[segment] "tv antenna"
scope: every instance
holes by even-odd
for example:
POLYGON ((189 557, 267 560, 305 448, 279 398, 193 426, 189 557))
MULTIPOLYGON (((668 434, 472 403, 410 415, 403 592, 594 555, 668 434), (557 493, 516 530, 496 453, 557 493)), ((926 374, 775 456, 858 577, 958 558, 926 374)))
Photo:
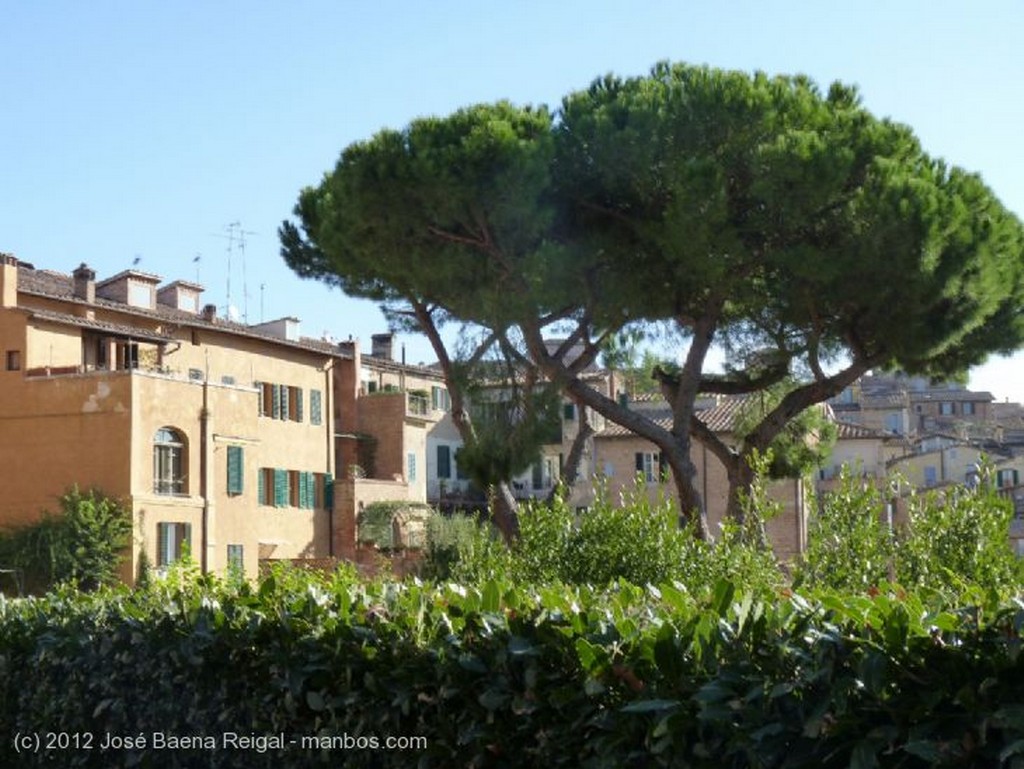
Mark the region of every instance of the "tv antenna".
POLYGON ((258 234, 253 231, 245 230, 239 221, 233 221, 224 226, 226 234, 218 234, 214 236, 227 239, 227 271, 226 288, 227 292, 225 313, 230 319, 234 319, 237 314, 237 310, 232 303, 231 283, 232 277, 232 258, 235 247, 239 250, 241 261, 243 292, 243 309, 242 318, 244 323, 248 324, 248 298, 245 249, 247 236, 258 234))

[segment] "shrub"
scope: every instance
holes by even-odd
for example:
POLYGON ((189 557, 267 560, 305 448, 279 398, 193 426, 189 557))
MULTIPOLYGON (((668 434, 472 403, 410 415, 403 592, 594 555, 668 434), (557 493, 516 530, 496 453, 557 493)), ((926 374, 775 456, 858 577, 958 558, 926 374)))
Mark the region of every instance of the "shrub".
POLYGON ((1022 575, 1021 563, 1012 550, 1009 538, 1009 529, 1013 514, 1012 502, 998 495, 988 478, 989 473, 983 471, 981 482, 971 487, 959 485, 944 490, 911 495, 908 507, 908 525, 901 535, 897 572, 898 580, 904 584, 940 590, 977 588, 1005 593, 1018 590, 1022 575))
POLYGON ((471 586, 358 581, 351 568, 329 576, 278 567, 256 586, 182 572, 173 580, 154 579, 147 591, 104 590, 88 596, 64 589, 41 599, 0 603, 0 733, 10 736, 54 732, 92 736, 94 749, 21 751, 9 737, 0 744, 0 766, 193 766, 252 769, 325 766, 624 767, 634 766, 835 767, 1015 766, 1024 744, 1024 726, 1019 651, 1024 615, 1016 602, 960 608, 932 605, 914 593, 884 591, 875 596, 822 593, 818 598, 779 593, 762 600, 723 580, 701 598, 679 588, 524 586, 502 579, 471 586), (104 752, 97 741, 105 734, 207 736, 216 742, 162 750, 151 744, 104 752), (319 744, 346 738, 417 736, 425 741, 412 750, 319 748, 319 744), (248 750, 225 747, 220 736, 232 732, 244 736, 285 735, 284 745, 248 750))
MULTIPOLYGON (((866 590, 891 580, 906 587, 944 592, 954 598, 991 590, 1009 596, 1019 589, 1024 572, 1010 545, 1009 528, 1013 513, 1011 501, 1000 497, 983 472, 982 481, 974 486, 955 485, 939 490, 905 497, 908 513, 906 525, 894 527, 888 520, 883 492, 870 482, 861 481, 844 469, 837 489, 823 497, 820 512, 810 527, 808 548, 793 580, 797 586, 816 586, 844 590, 866 590)), ((893 479, 887 486, 898 490, 899 480, 893 479)))
POLYGON ((424 578, 439 581, 454 580, 469 583, 480 582, 509 574, 509 553, 504 543, 490 524, 480 523, 475 517, 458 513, 448 515, 436 513, 427 521, 427 544, 421 574, 424 578))
POLYGON ((841 472, 836 489, 823 496, 819 512, 812 519, 808 535, 808 546, 795 575, 794 584, 821 586, 844 590, 862 591, 893 578, 895 547, 894 533, 883 519, 886 507, 881 491, 870 481, 861 479, 845 466, 841 472))
POLYGON ((131 540, 132 526, 129 514, 116 500, 95 489, 83 492, 75 486, 59 498, 60 514, 45 512, 39 522, 7 532, 0 546, 3 552, 3 560, 24 570, 28 584, 37 592, 67 581, 81 590, 92 590, 118 580, 119 567, 131 540))

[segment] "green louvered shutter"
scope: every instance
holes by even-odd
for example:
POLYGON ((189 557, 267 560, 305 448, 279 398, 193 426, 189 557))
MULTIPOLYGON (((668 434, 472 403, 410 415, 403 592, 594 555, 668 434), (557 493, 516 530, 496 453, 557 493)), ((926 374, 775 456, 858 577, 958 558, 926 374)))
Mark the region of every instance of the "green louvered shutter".
POLYGON ((325 509, 329 510, 333 510, 334 506, 334 487, 332 474, 326 473, 324 476, 324 501, 325 509))
POLYGON ((322 395, 321 391, 315 389, 310 391, 310 423, 318 426, 322 424, 322 395))
POLYGON ((271 394, 271 417, 277 419, 281 417, 281 394, 279 386, 276 384, 270 384, 271 394))
POLYGON ((279 392, 280 412, 280 419, 287 421, 290 417, 289 410, 289 387, 285 385, 278 385, 279 392))
POLYGON ((287 507, 289 503, 289 482, 288 473, 286 469, 274 468, 274 503, 276 507, 287 507))
POLYGON ((258 489, 257 488, 258 505, 264 505, 269 501, 267 499, 265 479, 266 474, 264 468, 260 468, 257 473, 258 489))
POLYGON ((295 388, 296 392, 296 411, 295 418, 297 422, 302 422, 304 417, 304 392, 302 388, 295 388))
POLYGON ((447 445, 437 445, 437 477, 441 479, 447 479, 451 477, 451 448, 447 445))
POLYGON ((229 495, 239 495, 243 493, 243 447, 231 445, 227 447, 227 491, 229 495))

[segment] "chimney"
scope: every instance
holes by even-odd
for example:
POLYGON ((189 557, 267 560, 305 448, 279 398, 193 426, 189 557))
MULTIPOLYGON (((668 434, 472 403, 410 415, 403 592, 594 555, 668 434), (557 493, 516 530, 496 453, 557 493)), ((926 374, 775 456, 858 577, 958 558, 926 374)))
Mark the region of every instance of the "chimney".
POLYGON ((392 360, 394 333, 386 333, 372 334, 372 341, 371 356, 388 360, 392 360))
POLYGON ((73 273, 73 294, 76 298, 81 299, 91 304, 95 302, 95 283, 96 273, 83 262, 73 273))
POLYGON ((0 253, 0 308, 15 307, 17 303, 18 265, 18 260, 11 254, 0 253))
POLYGON ((213 322, 216 317, 217 309, 216 304, 205 304, 202 309, 202 318, 209 322, 213 322))

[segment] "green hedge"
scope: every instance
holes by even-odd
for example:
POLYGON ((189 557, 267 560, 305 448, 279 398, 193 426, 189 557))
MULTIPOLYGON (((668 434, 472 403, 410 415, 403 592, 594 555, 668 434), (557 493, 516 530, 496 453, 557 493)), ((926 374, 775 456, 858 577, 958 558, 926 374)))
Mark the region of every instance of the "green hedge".
POLYGON ((64 592, 46 598, 0 603, 0 766, 301 767, 310 766, 533 767, 819 767, 1020 766, 1024 755, 1024 667, 1019 655, 1024 611, 1018 603, 945 611, 928 599, 887 586, 875 595, 820 595, 814 601, 783 592, 768 602, 737 594, 727 581, 700 597, 677 585, 643 589, 622 583, 601 591, 555 586, 534 589, 492 581, 477 588, 409 583, 361 583, 348 572, 329 578, 278 570, 256 587, 226 585, 206 578, 159 581, 145 591, 83 595, 64 592), (388 736, 425 736, 425 750, 342 750, 346 740, 388 736), (13 736, 45 739, 48 732, 79 740, 79 746, 17 753, 13 736), (147 747, 100 751, 105 734, 147 738, 147 747), (212 738, 217 747, 168 748, 167 736, 212 738), (338 737, 334 750, 303 749, 301 737, 338 737), (233 732, 255 741, 249 748, 224 748, 222 735, 233 732), (297 742, 259 752, 260 741, 279 734, 297 742), (153 733, 166 735, 163 749, 153 747, 153 733), (92 735, 92 750, 82 749, 82 735, 92 735))

